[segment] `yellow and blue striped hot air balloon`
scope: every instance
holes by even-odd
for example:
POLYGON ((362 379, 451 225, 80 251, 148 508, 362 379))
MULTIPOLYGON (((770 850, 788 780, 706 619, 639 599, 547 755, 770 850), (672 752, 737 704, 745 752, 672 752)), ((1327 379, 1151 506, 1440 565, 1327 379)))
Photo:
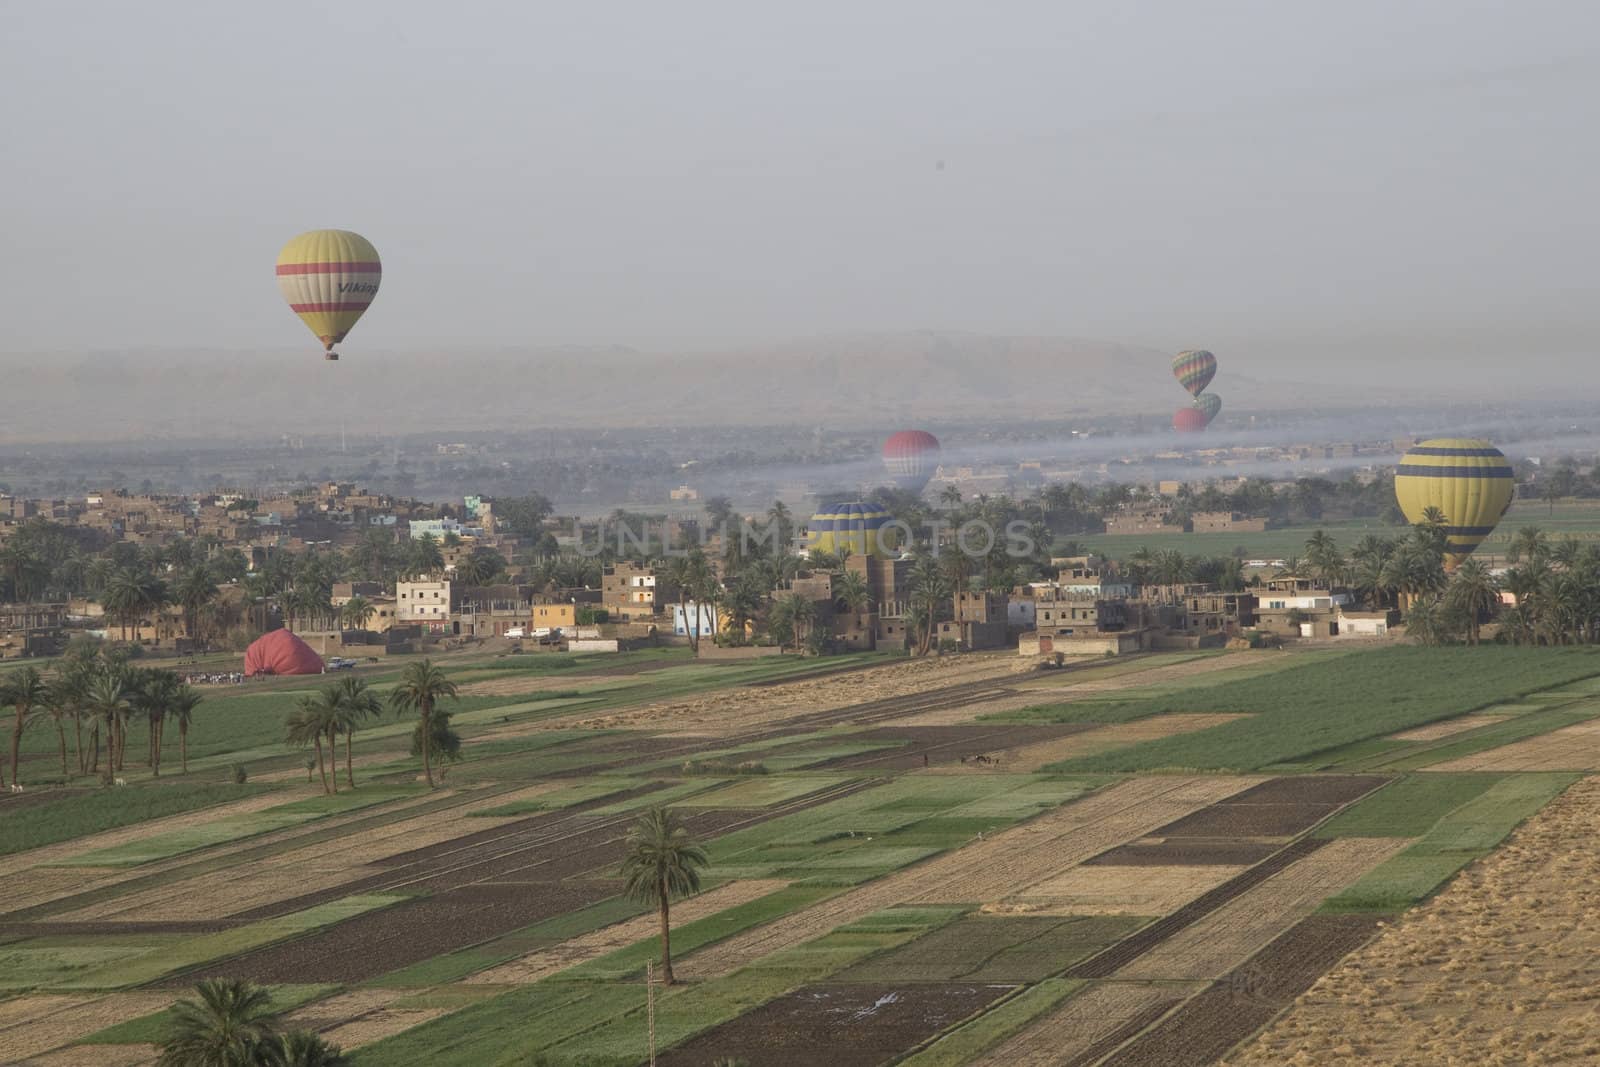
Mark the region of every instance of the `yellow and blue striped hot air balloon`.
POLYGON ((1408 520, 1414 524, 1421 523, 1428 508, 1437 508, 1444 516, 1447 541, 1445 563, 1453 570, 1491 533, 1515 496, 1514 470, 1506 457, 1486 440, 1449 438, 1426 440, 1406 452, 1396 470, 1395 487, 1397 502, 1408 520))
POLYGON ((807 525, 809 536, 808 546, 811 550, 836 554, 843 550, 856 555, 887 555, 892 548, 892 533, 880 538, 880 530, 893 519, 889 512, 875 505, 858 501, 831 504, 812 516, 807 525))
POLYGON ((375 298, 381 279, 381 264, 375 247, 361 235, 345 230, 313 230, 291 239, 279 254, 276 271, 280 291, 292 309, 324 344, 326 360, 339 359, 332 346, 343 340, 375 298))

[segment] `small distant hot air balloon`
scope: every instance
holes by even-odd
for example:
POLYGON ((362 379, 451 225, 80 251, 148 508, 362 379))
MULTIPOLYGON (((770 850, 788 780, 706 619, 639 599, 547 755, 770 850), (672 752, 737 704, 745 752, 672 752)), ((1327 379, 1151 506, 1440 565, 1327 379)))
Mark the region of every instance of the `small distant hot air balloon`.
POLYGON ((880 541, 880 531, 892 518, 889 512, 873 504, 854 501, 828 505, 812 516, 807 524, 809 550, 838 554, 843 551, 856 555, 885 555, 893 546, 880 541))
POLYGON ((1194 406, 1205 415, 1207 425, 1216 418, 1222 406, 1222 400, 1218 394, 1206 392, 1198 395, 1195 400, 1194 406))
POLYGON ((1212 380, 1217 368, 1217 359, 1210 351, 1198 349, 1181 351, 1173 360, 1172 365, 1173 374, 1184 388, 1192 395, 1198 396, 1212 380))
POLYGON ((1174 413, 1171 423, 1176 431, 1184 433, 1202 432, 1208 423, 1205 414, 1202 410, 1194 406, 1188 406, 1177 409, 1174 413))
POLYGON ((297 236, 285 245, 278 258, 276 272, 280 290, 292 309, 324 344, 326 360, 339 359, 332 346, 344 339, 376 297, 381 277, 381 264, 375 247, 359 234, 343 230, 313 230, 297 236))
POLYGON ((920 430, 905 430, 894 433, 884 443, 882 453, 884 467, 897 486, 907 491, 920 494, 935 473, 941 444, 933 434, 920 430))
POLYGON ((1454 569, 1491 533, 1513 499, 1515 491, 1514 472, 1506 456, 1484 439, 1433 439, 1422 442, 1406 452, 1396 470, 1395 491, 1398 504, 1410 523, 1422 523, 1429 508, 1438 508, 1445 518, 1446 552, 1446 569, 1454 569))

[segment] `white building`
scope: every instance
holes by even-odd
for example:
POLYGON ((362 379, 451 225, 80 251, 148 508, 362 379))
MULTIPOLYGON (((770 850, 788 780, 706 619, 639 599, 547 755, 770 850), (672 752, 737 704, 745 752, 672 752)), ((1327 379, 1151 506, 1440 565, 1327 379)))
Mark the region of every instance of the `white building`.
POLYGON ((420 624, 433 633, 447 633, 451 624, 451 584, 448 579, 399 581, 396 588, 396 619, 401 625, 420 624))

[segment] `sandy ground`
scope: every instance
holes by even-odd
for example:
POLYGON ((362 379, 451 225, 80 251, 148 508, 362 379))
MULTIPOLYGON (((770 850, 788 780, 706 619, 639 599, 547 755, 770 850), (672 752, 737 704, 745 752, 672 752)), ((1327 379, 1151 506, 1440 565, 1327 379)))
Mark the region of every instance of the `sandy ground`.
POLYGON ((1406 741, 1430 741, 1444 738, 1503 721, 1512 716, 1506 715, 1478 715, 1474 714, 1429 724, 1390 735, 1390 739, 1406 741))
POLYGON ((1318 981, 1290 1010, 1227 1062, 1254 1067, 1343 1064, 1463 1067, 1600 1062, 1600 854, 1600 779, 1581 780, 1521 828, 1504 846, 1460 875, 1443 893, 1413 911, 1318 981))
POLYGON ((1117 914, 1162 917, 1247 869, 1242 866, 1188 866, 1144 866, 1136 868, 1112 866, 1078 866, 1028 887, 1027 891, 983 910, 1003 914, 1027 914, 1094 915, 1117 914))
POLYGON ((989 679, 1002 683, 1033 672, 1033 664, 1012 654, 979 654, 959 657, 914 659, 838 675, 757 688, 717 691, 692 699, 665 701, 561 723, 562 727, 603 728, 643 728, 665 732, 667 736, 701 734, 761 727, 798 715, 848 707, 867 702, 916 694, 940 687, 989 679))
MULTIPOLYGON (((465 979, 467 984, 514 984, 532 982, 659 934, 658 917, 652 912, 526 955, 465 979)), ((750 880, 731 883, 672 905, 673 924, 691 922, 773 893, 789 884, 781 880, 750 880)))
POLYGON ((1409 839, 1351 838, 1336 840, 1293 863, 1180 932, 1116 972, 1117 979, 1217 979, 1255 953, 1296 922, 1315 911, 1323 900, 1344 888, 1410 843, 1409 839))
POLYGON ((1600 719, 1561 728, 1551 732, 1428 767, 1428 771, 1543 771, 1600 769, 1600 719))
MULTIPOLYGON (((378 870, 367 866, 384 857, 514 822, 526 816, 470 817, 467 813, 480 805, 466 804, 450 810, 415 816, 328 842, 293 849, 243 865, 210 872, 133 893, 129 893, 53 917, 56 921, 136 921, 143 916, 182 916, 189 921, 223 918, 271 903, 335 886, 378 870)), ((484 806, 515 802, 560 789, 566 782, 547 782, 485 800, 484 806)))
POLYGON ((1247 788, 1261 779, 1243 778, 1172 778, 1129 780, 1025 823, 824 901, 689 956, 678 969, 685 977, 702 978, 725 975, 763 956, 799 944, 888 906, 907 903, 996 903, 1112 847, 1138 838, 1168 822, 1247 788))
POLYGON ((986 765, 970 764, 946 765, 932 770, 928 773, 967 773, 980 772, 1032 773, 1052 763, 1122 747, 1145 741, 1206 729, 1247 716, 1236 713, 1205 713, 1160 715, 1127 723, 1108 725, 1054 740, 1014 748, 990 754, 994 762, 986 765))
POLYGON ((156 1045, 130 1044, 126 1045, 100 1045, 67 1047, 23 1061, 18 1067, 145 1067, 156 1062, 160 1051, 156 1045))
POLYGON ((5 1013, 0 1015, 0 1063, 13 1063, 53 1050, 101 1029, 164 1009, 179 999, 176 994, 132 992, 97 996, 25 996, 5 1003, 5 1013))

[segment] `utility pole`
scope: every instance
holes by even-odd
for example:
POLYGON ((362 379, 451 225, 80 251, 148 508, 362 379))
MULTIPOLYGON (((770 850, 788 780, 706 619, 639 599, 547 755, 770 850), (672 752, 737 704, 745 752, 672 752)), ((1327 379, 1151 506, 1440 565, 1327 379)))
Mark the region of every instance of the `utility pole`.
POLYGON ((650 1067, 656 1067, 656 1050, 654 996, 653 960, 647 960, 646 967, 647 1005, 648 1039, 649 1063, 650 1067))

